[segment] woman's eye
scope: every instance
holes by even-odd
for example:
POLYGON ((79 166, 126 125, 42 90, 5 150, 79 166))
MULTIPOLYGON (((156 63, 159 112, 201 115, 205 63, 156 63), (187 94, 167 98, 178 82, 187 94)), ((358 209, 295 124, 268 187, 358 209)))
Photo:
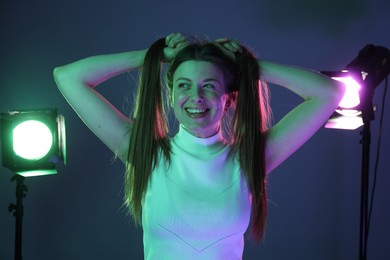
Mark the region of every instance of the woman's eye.
POLYGON ((178 86, 178 88, 188 88, 189 86, 189 84, 187 83, 179 83, 178 86))
POLYGON ((212 84, 206 84, 202 87, 212 89, 216 87, 212 84))

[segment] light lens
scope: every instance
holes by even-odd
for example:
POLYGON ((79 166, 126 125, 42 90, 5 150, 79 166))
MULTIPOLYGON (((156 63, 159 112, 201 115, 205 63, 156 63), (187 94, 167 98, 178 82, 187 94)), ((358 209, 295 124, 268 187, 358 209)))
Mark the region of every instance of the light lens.
POLYGON ((49 128, 43 123, 39 121, 35 120, 29 120, 21 123, 16 126, 13 131, 13 147, 15 154, 25 159, 30 160, 38 160, 44 157, 50 150, 52 146, 53 142, 53 136, 49 128))
POLYGON ((344 83, 346 87, 346 90, 344 96, 341 101, 339 105, 339 107, 347 109, 356 107, 360 102, 359 92, 361 88, 361 87, 357 81, 350 76, 346 76, 348 77, 331 77, 334 79, 344 83))

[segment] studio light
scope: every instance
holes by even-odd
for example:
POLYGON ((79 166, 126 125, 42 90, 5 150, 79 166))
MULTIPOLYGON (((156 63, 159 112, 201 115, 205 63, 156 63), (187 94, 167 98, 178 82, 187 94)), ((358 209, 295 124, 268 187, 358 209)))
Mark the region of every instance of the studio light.
POLYGON ((339 72, 324 72, 322 73, 332 78, 345 84, 346 90, 344 96, 340 102, 338 107, 330 118, 325 125, 326 128, 330 128, 352 130, 356 129, 363 125, 361 114, 360 105, 360 101, 361 81, 354 78, 359 78, 346 70, 343 70, 339 72))
POLYGON ((45 109, 41 110, 29 110, 11 111, 7 113, 1 113, 1 129, 2 165, 14 172, 25 177, 52 174, 57 173, 56 164, 62 161, 66 163, 65 123, 63 116, 59 114, 56 109, 45 109))
POLYGON ((383 81, 390 72, 390 51, 385 47, 368 44, 359 52, 358 56, 341 71, 323 71, 322 73, 336 80, 343 82, 346 87, 346 92, 337 109, 325 125, 326 128, 332 128, 353 130, 358 128, 363 125, 365 120, 370 121, 374 119, 374 108, 371 103, 375 88, 383 81), (363 115, 362 111, 364 110, 368 111, 363 115))
MULTIPOLYGON (((359 52, 357 57, 348 64, 344 70, 337 72, 324 72, 322 73, 342 82, 346 85, 346 93, 335 112, 324 126, 328 128, 351 129, 355 129, 363 125, 361 133, 362 137, 359 144, 362 144, 362 167, 360 203, 360 227, 359 250, 359 260, 366 260, 367 256, 367 242, 369 231, 369 217, 368 210, 369 206, 368 202, 369 192, 369 177, 370 149, 371 137, 370 124, 375 118, 374 113, 373 98, 376 87, 387 77, 390 72, 390 51, 385 47, 368 44, 359 52)), ((386 93, 387 85, 387 79, 386 81, 384 93, 386 93)), ((384 104, 385 94, 382 99, 384 104)))

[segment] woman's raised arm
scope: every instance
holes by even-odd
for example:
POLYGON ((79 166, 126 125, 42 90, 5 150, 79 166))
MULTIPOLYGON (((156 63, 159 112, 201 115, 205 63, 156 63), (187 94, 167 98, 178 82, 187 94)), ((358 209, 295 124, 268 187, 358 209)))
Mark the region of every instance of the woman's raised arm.
POLYGON ((324 124, 337 107, 344 93, 345 89, 344 85, 328 77, 313 71, 301 68, 283 65, 265 61, 259 63, 261 69, 262 79, 267 82, 279 85, 288 89, 302 97, 305 100, 282 118, 278 123, 268 130, 266 145, 266 162, 267 174, 271 171, 286 159, 302 145, 324 124))
POLYGON ((141 67, 147 50, 141 50, 121 53, 101 55, 89 57, 60 67, 55 68, 53 73, 57 86, 65 98, 83 121, 97 137, 113 151, 124 162, 126 161, 129 142, 129 131, 132 125, 131 120, 119 111, 108 101, 94 89, 100 83, 116 75, 141 67))

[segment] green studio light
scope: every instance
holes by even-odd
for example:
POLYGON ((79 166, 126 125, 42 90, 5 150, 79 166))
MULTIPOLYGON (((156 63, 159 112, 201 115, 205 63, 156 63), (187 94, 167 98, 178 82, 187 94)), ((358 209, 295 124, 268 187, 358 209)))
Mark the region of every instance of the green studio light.
POLYGON ((66 162, 65 129, 65 122, 63 116, 57 113, 57 109, 44 109, 42 110, 34 110, 12 111, 1 114, 1 137, 3 166, 8 168, 18 174, 26 177, 31 176, 53 174, 57 173, 56 168, 56 164, 61 161, 66 162))

